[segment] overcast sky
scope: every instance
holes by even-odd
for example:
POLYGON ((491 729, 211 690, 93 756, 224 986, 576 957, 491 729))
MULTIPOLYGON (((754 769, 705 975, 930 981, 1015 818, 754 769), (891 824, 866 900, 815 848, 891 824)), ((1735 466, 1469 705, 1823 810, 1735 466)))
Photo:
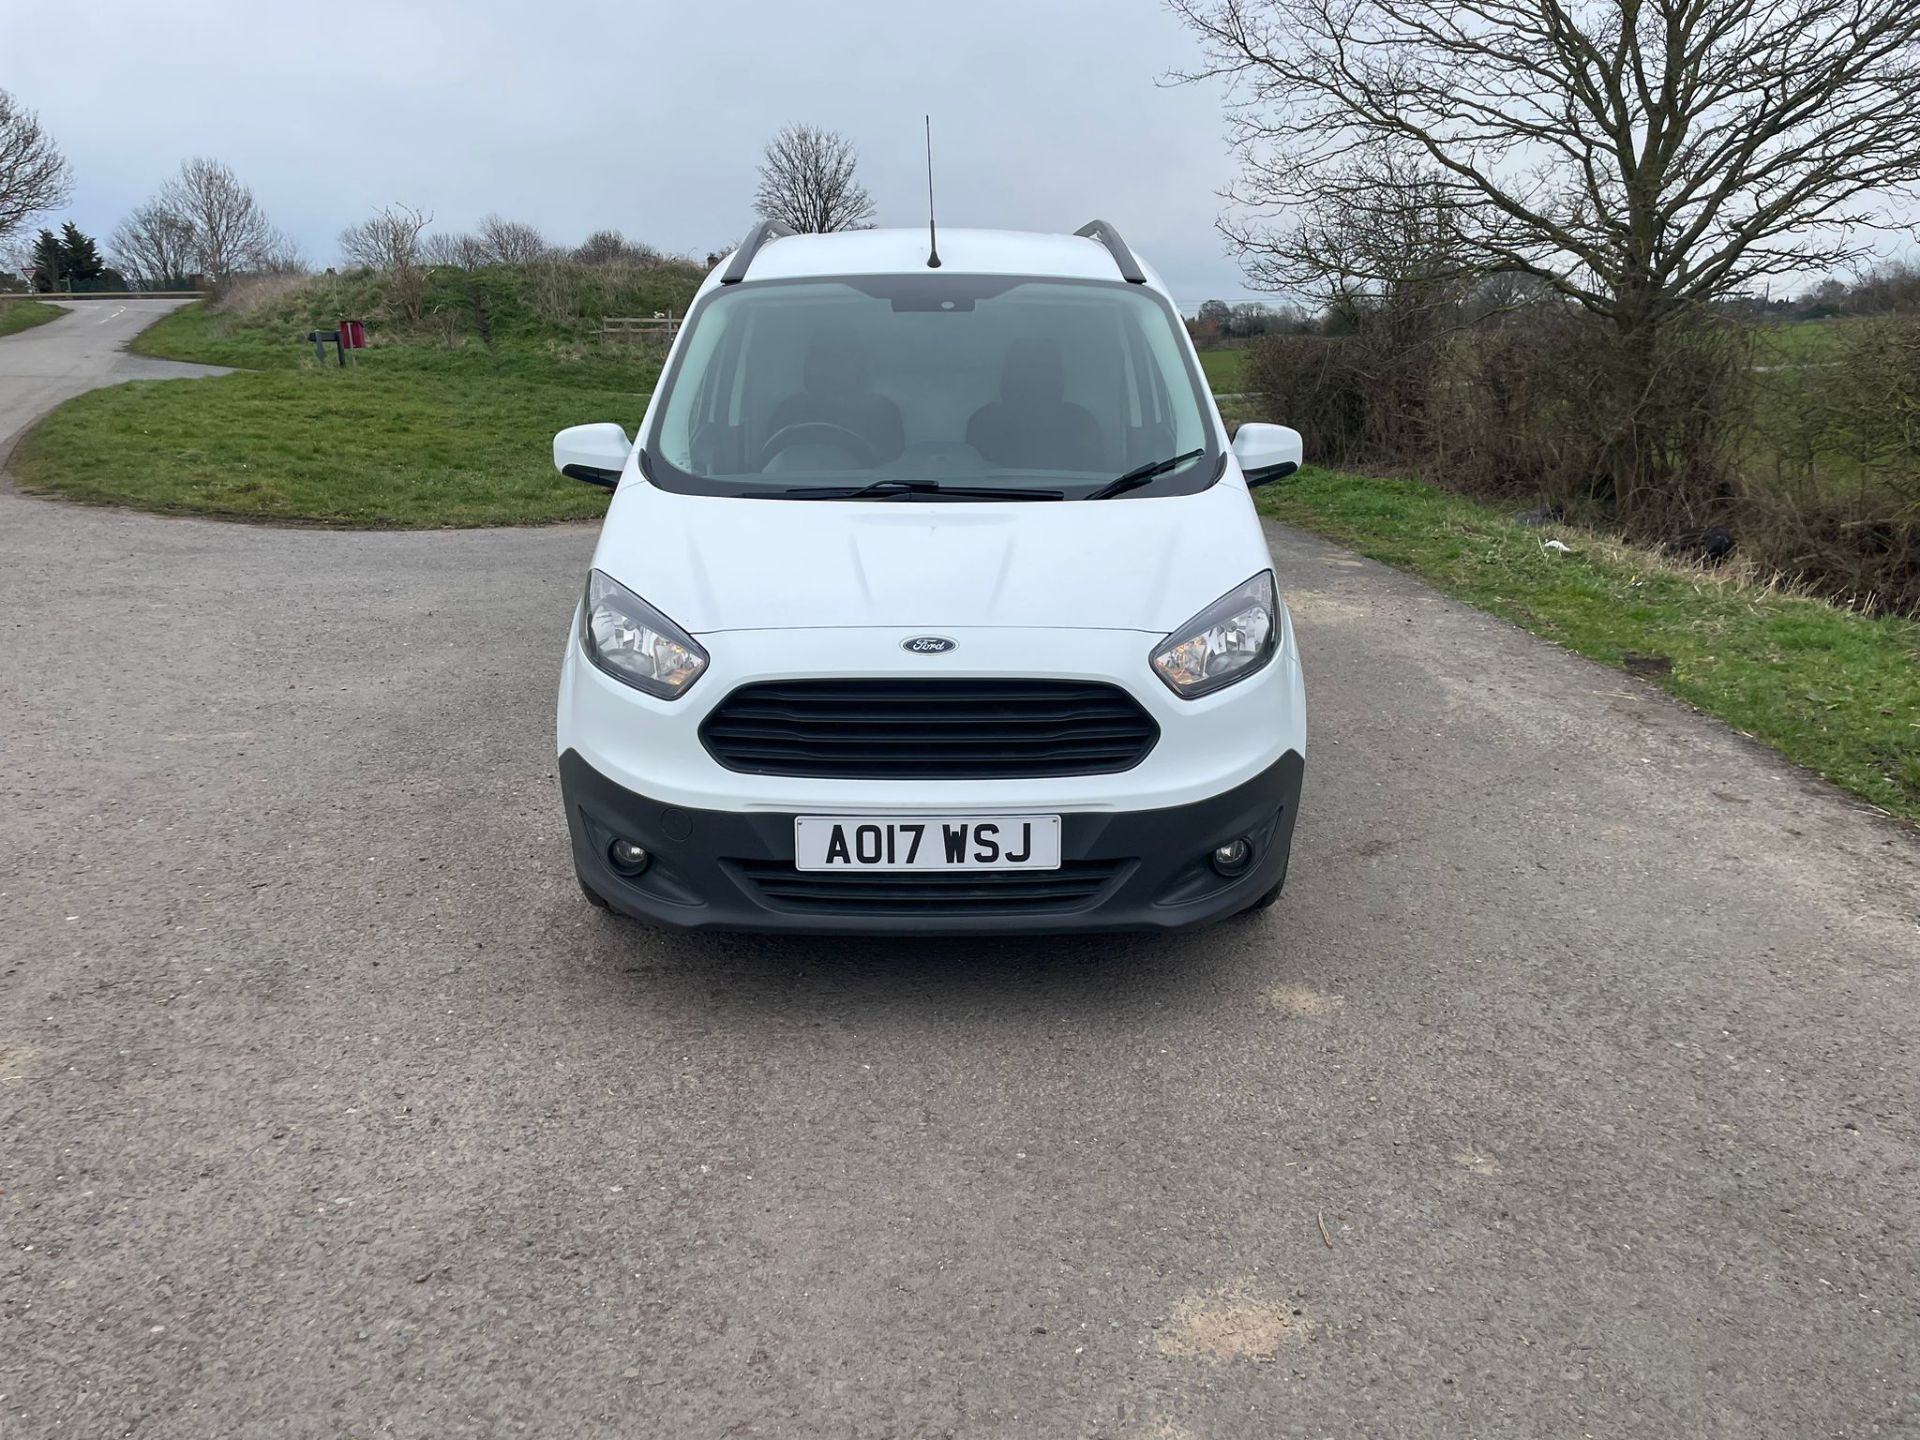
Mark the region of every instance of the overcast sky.
POLYGON ((1251 298, 1213 228, 1219 187, 1232 175, 1217 87, 1163 87, 1158 77, 1197 55, 1184 30, 1155 0, 724 0, 720 3, 598 3, 594 0, 338 0, 320 7, 263 0, 94 0, 82 12, 0 0, 0 84, 41 115, 74 166, 77 186, 67 217, 101 238, 190 154, 226 160, 316 265, 334 263, 338 230, 386 202, 432 210, 438 229, 464 229, 490 210, 534 223, 557 242, 610 226, 666 249, 702 253, 738 238, 750 224, 756 160, 778 126, 800 120, 841 131, 856 144, 881 225, 924 223, 921 114, 932 112, 940 219, 945 223, 1067 231, 1096 216, 1109 219, 1160 268, 1184 308, 1210 297, 1251 298), (60 24, 60 44, 48 44, 47 15, 60 24))

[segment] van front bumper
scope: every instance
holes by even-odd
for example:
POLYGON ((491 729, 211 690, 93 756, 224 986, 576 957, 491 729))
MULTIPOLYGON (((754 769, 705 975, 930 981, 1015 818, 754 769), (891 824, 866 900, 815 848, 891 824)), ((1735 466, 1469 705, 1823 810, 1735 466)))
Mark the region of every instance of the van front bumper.
MULTIPOLYGON (((806 874, 793 869, 793 814, 693 809, 661 802, 617 785, 569 749, 559 759, 561 785, 579 878, 615 910, 642 920, 676 928, 779 933, 1034 933, 1174 930, 1225 918, 1249 905, 1285 878, 1302 781, 1303 757, 1292 749, 1250 780, 1209 798, 1168 808, 1086 811, 1034 804, 1020 813, 1060 811, 1062 818, 1062 866, 1059 872, 958 872, 929 883, 925 874, 806 874), (1214 872, 1210 852, 1243 837, 1255 847, 1250 868, 1230 879, 1214 872), (615 839, 640 845, 651 858, 637 876, 614 867, 608 852, 615 839), (890 893, 890 884, 910 882, 913 896, 890 893)), ((925 806, 918 814, 953 810, 949 804, 925 806)))

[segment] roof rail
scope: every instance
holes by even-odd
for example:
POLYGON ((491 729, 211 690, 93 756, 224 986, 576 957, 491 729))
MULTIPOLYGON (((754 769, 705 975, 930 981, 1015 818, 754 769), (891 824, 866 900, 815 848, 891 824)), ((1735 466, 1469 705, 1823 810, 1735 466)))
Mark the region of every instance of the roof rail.
POLYGON ((777 220, 767 219, 756 225, 736 251, 721 278, 720 283, 724 285, 735 284, 743 280, 753 260, 767 240, 795 234, 793 228, 777 220))
POLYGON ((1076 236, 1098 239, 1111 254, 1124 280, 1133 284, 1146 284, 1146 277, 1140 265, 1117 231, 1108 221, 1095 219, 1074 232, 1076 236))

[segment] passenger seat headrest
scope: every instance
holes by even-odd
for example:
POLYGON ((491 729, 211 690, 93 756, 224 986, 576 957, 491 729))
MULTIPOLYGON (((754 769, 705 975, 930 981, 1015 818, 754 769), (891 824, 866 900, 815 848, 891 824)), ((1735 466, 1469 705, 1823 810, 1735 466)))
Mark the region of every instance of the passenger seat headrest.
POLYGON ((1064 398, 1064 370, 1058 347, 1052 340, 1026 336, 1009 344, 1003 367, 1001 397, 1004 402, 1018 406, 1057 406, 1064 398))

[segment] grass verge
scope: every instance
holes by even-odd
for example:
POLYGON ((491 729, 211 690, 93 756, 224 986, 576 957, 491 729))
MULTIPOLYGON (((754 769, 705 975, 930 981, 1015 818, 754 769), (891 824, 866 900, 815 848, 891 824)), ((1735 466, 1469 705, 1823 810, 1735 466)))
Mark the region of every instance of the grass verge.
POLYGON ((661 347, 605 340, 598 334, 599 312, 669 305, 693 280, 669 268, 628 277, 628 290, 608 290, 602 276, 560 271, 548 276, 505 270, 434 273, 427 314, 416 325, 370 320, 371 346, 350 370, 319 362, 299 336, 341 314, 383 314, 378 277, 316 277, 263 287, 219 310, 200 303, 171 312, 134 339, 130 348, 143 355, 239 367, 242 373, 217 378, 135 383, 91 392, 62 406, 27 436, 11 468, 23 488, 83 502, 125 505, 158 512, 366 528, 408 528, 513 525, 599 517, 607 492, 556 475, 547 442, 558 428, 592 420, 636 424, 660 368, 661 347), (556 298, 539 287, 562 281, 576 288, 556 298))
POLYGON ((32 300, 0 300, 0 337, 17 333, 51 321, 65 313, 62 307, 32 300))
POLYGON ((356 371, 317 374, 287 371, 125 384, 84 394, 59 408, 26 437, 10 465, 21 488, 83 502, 126 505, 157 512, 376 528, 458 527, 523 524, 596 517, 605 512, 606 492, 556 475, 545 442, 555 429, 585 420, 637 418, 645 399, 628 393, 457 375, 380 374, 365 365, 356 371))
POLYGON ((1416 574, 1435 587, 1607 665, 1623 666, 1627 654, 1670 659, 1673 670, 1655 683, 1890 813, 1920 824, 1920 621, 1865 616, 1756 584, 1688 569, 1582 531, 1529 529, 1486 506, 1422 482, 1364 477, 1309 468, 1292 480, 1256 491, 1263 514, 1338 541, 1364 555, 1416 574), (1572 547, 1571 555, 1549 551, 1542 542, 1556 536, 1572 547))

